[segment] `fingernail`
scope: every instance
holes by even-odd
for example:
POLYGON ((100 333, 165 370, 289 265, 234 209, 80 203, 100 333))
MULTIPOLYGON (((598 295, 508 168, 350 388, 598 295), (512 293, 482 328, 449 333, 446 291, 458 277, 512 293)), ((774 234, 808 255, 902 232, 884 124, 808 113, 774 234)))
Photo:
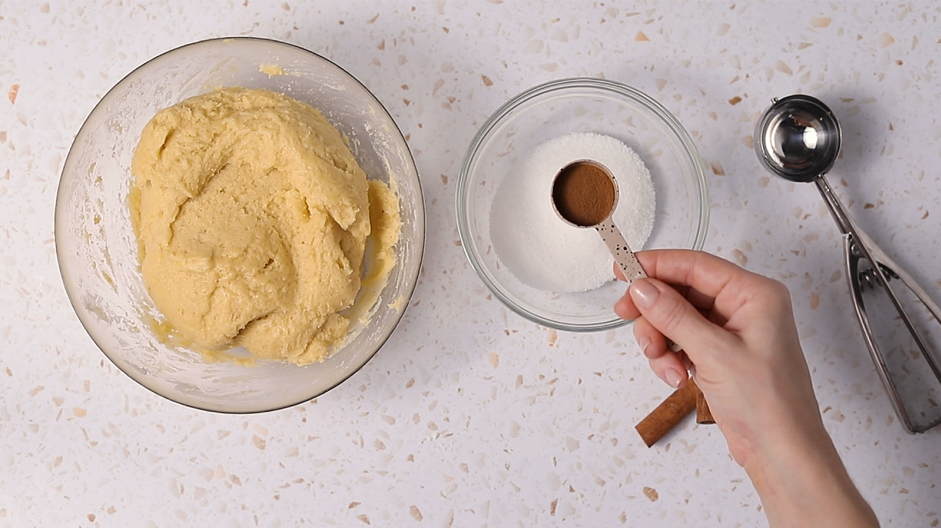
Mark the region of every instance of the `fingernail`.
POLYGON ((649 339, 645 338, 641 338, 638 340, 638 344, 642 350, 644 356, 650 358, 650 345, 651 343, 649 339))
POLYGON ((636 307, 645 309, 652 307, 660 293, 656 287, 648 281, 644 280, 640 280, 633 282, 630 288, 630 293, 636 307))
POLYGON ((680 374, 680 372, 674 369, 669 369, 665 371, 664 375, 668 384, 674 388, 678 388, 681 382, 686 379, 680 374))

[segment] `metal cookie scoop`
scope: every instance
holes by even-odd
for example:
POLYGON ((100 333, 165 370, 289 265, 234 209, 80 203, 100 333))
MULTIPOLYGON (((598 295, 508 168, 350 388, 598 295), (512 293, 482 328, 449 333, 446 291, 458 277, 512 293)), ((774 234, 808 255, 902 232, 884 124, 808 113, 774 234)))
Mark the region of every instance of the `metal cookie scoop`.
POLYGON ((816 98, 804 95, 793 95, 774 100, 758 121, 755 131, 755 150, 761 163, 775 175, 793 182, 815 183, 829 210, 844 236, 844 262, 855 312, 876 368, 902 424, 909 433, 923 432, 941 423, 941 361, 939 355, 941 348, 941 310, 919 285, 881 250, 850 218, 824 177, 836 161, 841 145, 841 128, 833 112, 816 98), (896 346, 887 347, 879 343, 898 342, 896 319, 901 319, 920 355, 896 346), (871 307, 890 308, 890 317, 876 318, 867 313, 866 298, 871 307), (931 330, 924 332, 915 327, 931 324, 931 330), (925 362, 935 377, 926 376, 925 362), (883 335, 875 339, 874 327, 883 335), (896 288, 899 283, 906 288, 896 288))

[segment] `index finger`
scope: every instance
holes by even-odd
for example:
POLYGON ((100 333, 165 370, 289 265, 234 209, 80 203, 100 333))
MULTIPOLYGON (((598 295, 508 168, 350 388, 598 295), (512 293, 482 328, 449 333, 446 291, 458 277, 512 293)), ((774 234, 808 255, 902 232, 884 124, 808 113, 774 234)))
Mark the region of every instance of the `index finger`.
POLYGON ((691 287, 708 296, 715 298, 728 284, 734 277, 746 271, 738 266, 722 258, 700 251, 674 249, 641 251, 636 254, 647 275, 668 283, 691 287))
POLYGON ((648 275, 675 286, 682 292, 693 305, 702 310, 710 310, 723 291, 727 293, 728 306, 719 306, 721 312, 726 313, 741 301, 736 294, 751 289, 746 287, 751 285, 755 279, 761 277, 719 257, 700 251, 674 249, 641 251, 635 254, 648 275))

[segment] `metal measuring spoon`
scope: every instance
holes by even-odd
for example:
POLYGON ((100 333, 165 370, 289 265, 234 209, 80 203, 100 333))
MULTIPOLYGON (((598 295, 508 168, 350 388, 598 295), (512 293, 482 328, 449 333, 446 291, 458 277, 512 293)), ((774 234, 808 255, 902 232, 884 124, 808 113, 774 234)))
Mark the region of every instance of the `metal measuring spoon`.
POLYGON ((896 413, 909 433, 924 432, 941 422, 941 416, 930 418, 921 423, 915 423, 907 411, 878 344, 873 335, 871 322, 863 302, 863 287, 881 288, 887 295, 937 379, 941 384, 941 361, 928 347, 925 338, 916 329, 889 283, 889 279, 898 279, 928 310, 936 322, 941 323, 941 310, 915 281, 885 254, 850 218, 823 175, 834 165, 841 148, 841 128, 833 112, 818 99, 804 95, 793 95, 780 99, 775 99, 757 122, 754 137, 754 146, 759 160, 770 172, 786 180, 802 183, 815 183, 829 210, 844 236, 844 261, 856 315, 879 376, 886 388, 896 413), (860 260, 868 264, 868 269, 860 271, 860 260))
MULTIPOLYGON (((613 220, 612 216, 616 208, 619 192, 616 180, 610 170, 602 164, 592 160, 577 160, 562 168, 553 179, 552 188, 552 200, 553 208, 560 219, 572 226, 582 228, 594 228, 605 243, 629 285, 635 280, 648 277, 646 273, 613 220)), ((697 424, 711 424, 715 423, 707 403, 699 388, 694 386, 697 402, 697 424)), ((667 339, 667 347, 676 354, 683 351, 673 340, 667 339)))

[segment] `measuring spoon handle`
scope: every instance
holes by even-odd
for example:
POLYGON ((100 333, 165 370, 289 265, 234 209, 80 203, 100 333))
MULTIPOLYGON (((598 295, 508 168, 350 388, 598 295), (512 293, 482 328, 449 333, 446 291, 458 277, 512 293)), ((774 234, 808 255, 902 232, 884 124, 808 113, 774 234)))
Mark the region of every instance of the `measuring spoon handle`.
MULTIPOLYGON (((640 264, 636 256, 610 216, 595 227, 611 253, 629 285, 635 280, 648 277, 646 273, 640 264)), ((696 394, 697 423, 704 424, 711 424, 715 423, 707 402, 697 386, 694 390, 696 394)), ((667 339, 668 348, 672 351, 677 353, 683 351, 673 340, 667 339)))
POLYGON ((636 256, 622 235, 610 216, 594 227, 602 238, 629 285, 635 280, 648 277, 640 264, 636 256))

